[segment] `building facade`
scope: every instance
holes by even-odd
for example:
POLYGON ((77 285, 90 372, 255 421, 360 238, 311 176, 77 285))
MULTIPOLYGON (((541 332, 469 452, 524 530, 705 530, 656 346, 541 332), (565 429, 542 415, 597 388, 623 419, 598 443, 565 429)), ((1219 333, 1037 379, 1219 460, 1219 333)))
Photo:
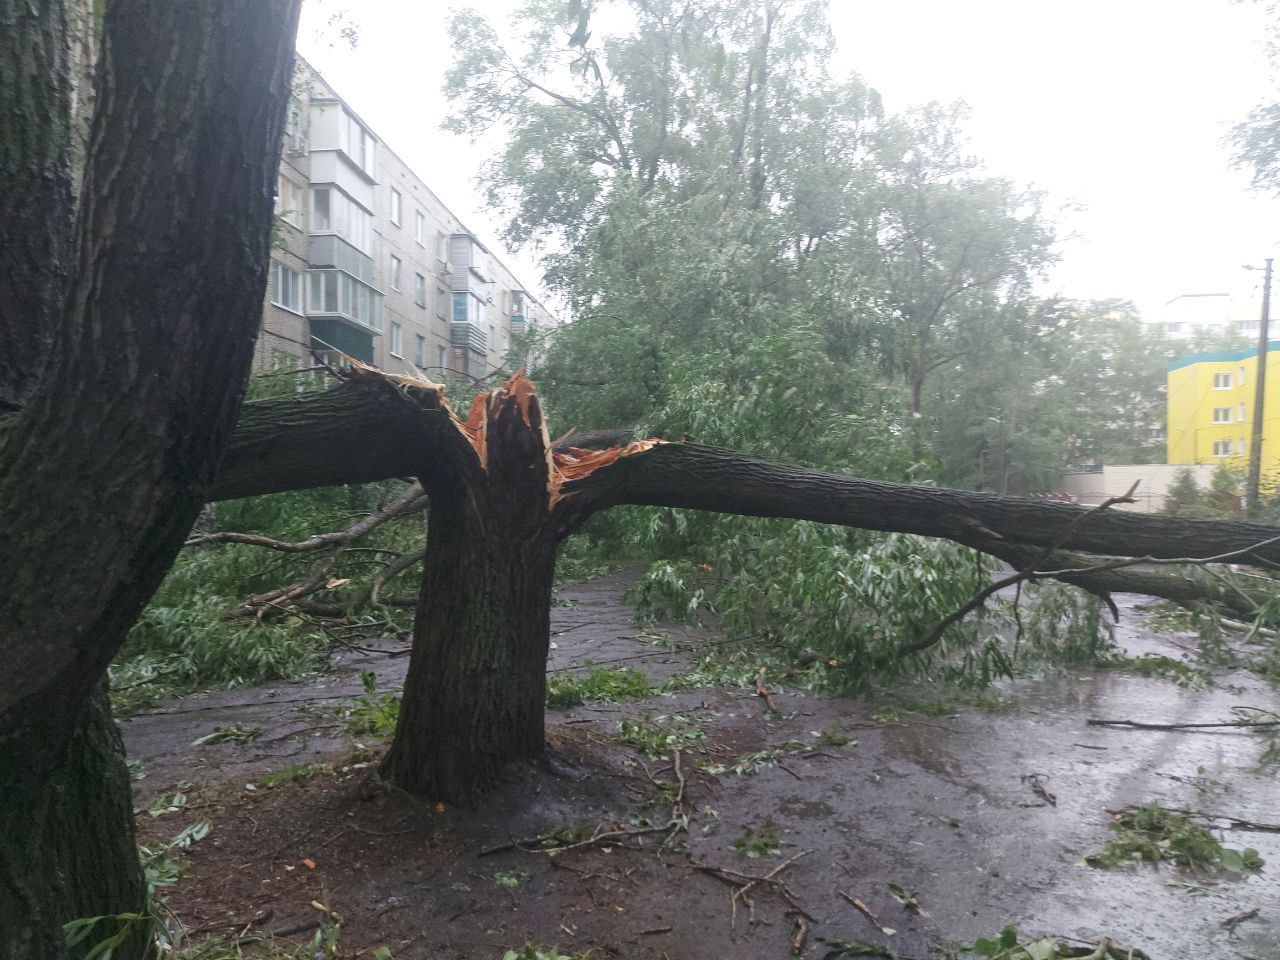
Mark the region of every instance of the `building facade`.
MULTIPOLYGON (((1242 469, 1247 466, 1252 436, 1258 357, 1257 347, 1202 354, 1170 363, 1167 375, 1167 461, 1172 464, 1223 464, 1242 469)), ((1264 474, 1274 474, 1280 463, 1280 340, 1268 344, 1263 428, 1262 461, 1264 474)))
POLYGON ((1221 292, 1182 294, 1169 300, 1152 316, 1142 316, 1141 321, 1149 331, 1176 340, 1188 340, 1203 335, 1257 337, 1260 322, 1258 308, 1251 297, 1221 292))
POLYGON ((308 63, 298 59, 277 184, 276 223, 267 296, 255 360, 255 371, 306 368, 318 359, 339 363, 345 355, 396 373, 418 371, 435 380, 451 373, 479 378, 511 366, 513 349, 529 329, 550 319, 546 311, 511 272, 375 134, 308 63))
POLYGON ((1096 507, 1110 499, 1122 497, 1132 491, 1132 503, 1116 503, 1110 509, 1152 514, 1165 512, 1170 490, 1183 470, 1189 469, 1197 484, 1202 488, 1209 487, 1215 467, 1209 464, 1191 465, 1179 463, 1143 464, 1109 465, 1092 470, 1066 473, 1060 488, 1072 501, 1083 506, 1096 507))

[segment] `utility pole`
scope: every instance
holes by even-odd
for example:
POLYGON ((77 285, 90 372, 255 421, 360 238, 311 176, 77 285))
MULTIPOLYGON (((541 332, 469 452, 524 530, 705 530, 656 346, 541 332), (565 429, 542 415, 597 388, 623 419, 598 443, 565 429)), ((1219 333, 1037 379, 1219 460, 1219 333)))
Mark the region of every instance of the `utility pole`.
POLYGON ((1253 426, 1246 492, 1246 509, 1249 516, 1256 515, 1259 505, 1259 494, 1264 418, 1266 375, 1268 358, 1269 326, 1269 310, 1273 260, 1269 257, 1266 261, 1257 357, 1255 397, 1252 414, 1253 426))

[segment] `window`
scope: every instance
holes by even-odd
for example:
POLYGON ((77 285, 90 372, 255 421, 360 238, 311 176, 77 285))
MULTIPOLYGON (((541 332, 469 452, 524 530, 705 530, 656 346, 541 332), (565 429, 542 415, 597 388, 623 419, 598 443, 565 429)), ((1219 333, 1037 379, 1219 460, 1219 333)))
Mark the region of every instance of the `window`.
POLYGON ((453 295, 453 307, 452 318, 453 322, 466 322, 468 319, 468 294, 455 292, 453 295))
POLYGON ((415 240, 421 245, 425 246, 426 224, 426 219, 424 214, 420 211, 415 211, 415 240))
POLYGON ((448 368, 447 348, 443 346, 437 346, 437 364, 442 371, 447 370, 448 368))
POLYGON ((1168 334, 1172 334, 1180 332, 1182 325, 1181 323, 1167 323, 1164 328, 1164 332, 1168 334))
POLYGON ((301 190, 295 183, 283 176, 279 176, 276 195, 275 213, 281 220, 295 227, 301 227, 301 190))
POLYGON ((375 174, 375 141, 372 135, 362 127, 358 121, 344 110, 340 122, 340 147, 361 169, 371 177, 375 174))
POLYGON ((446 319, 446 291, 442 288, 438 287, 436 291, 436 316, 440 319, 446 319))
POLYGON ((391 191, 390 216, 391 222, 397 226, 401 226, 402 212, 402 195, 394 187, 391 191))
POLYGON ((1214 407, 1212 415, 1212 422, 1216 424, 1228 424, 1232 422, 1232 407, 1214 407))
POLYGON ((1213 456, 1218 457, 1228 457, 1232 455, 1232 440, 1224 440, 1214 441, 1213 446, 1213 456))
POLYGON ((273 349, 271 355, 271 370, 275 372, 280 372, 297 368, 297 359, 287 352, 277 349, 273 349))
POLYGON ((427 353, 426 346, 426 338, 421 335, 416 335, 415 363, 421 367, 426 367, 426 357, 427 353))
POLYGON ((327 187, 312 188, 312 210, 311 233, 334 233, 367 255, 372 256, 372 216, 338 189, 327 187))
POLYGON ((496 345, 495 330, 494 325, 490 324, 489 323, 487 333, 487 346, 491 351, 496 345))
POLYGON ((1241 366, 1237 368, 1236 377, 1236 381, 1237 385, 1243 385, 1245 382, 1245 366, 1241 366))
POLYGON ((523 291, 511 291, 511 314, 513 319, 523 319, 525 311, 524 308, 524 295, 523 291))
POLYGON ((1213 375, 1213 387, 1215 390, 1228 389, 1232 387, 1231 374, 1226 372, 1220 372, 1213 375))
POLYGON ((415 273, 415 301, 419 306, 426 307, 426 279, 422 273, 415 273))
POLYGON ((302 105, 296 98, 291 97, 286 124, 286 135, 289 139, 291 148, 295 150, 304 149, 302 105))
POLYGON ((1245 402, 1241 401, 1238 405, 1238 419, 1240 422, 1244 422, 1246 418, 1245 414, 1246 408, 1245 402))
POLYGON ((301 313, 303 309, 302 296, 302 285, 301 274, 278 262, 272 261, 272 293, 271 302, 290 311, 301 313))
POLYGON ((398 256, 392 255, 390 258, 390 287, 395 290, 400 290, 401 260, 398 256))
POLYGON ((400 324, 393 322, 390 325, 390 343, 389 348, 391 355, 398 358, 402 357, 402 329, 400 324))
POLYGON ((437 234, 436 257, 440 262, 448 262, 448 255, 449 235, 445 233, 437 234))
POLYGON ((1243 456, 1245 453, 1245 439, 1242 437, 1237 438, 1236 449, 1237 456, 1243 456))

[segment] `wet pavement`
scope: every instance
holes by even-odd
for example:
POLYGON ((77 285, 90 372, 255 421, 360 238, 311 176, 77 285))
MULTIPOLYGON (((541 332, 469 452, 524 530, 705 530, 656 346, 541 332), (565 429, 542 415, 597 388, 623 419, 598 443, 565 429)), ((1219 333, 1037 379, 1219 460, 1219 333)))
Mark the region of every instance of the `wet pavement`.
MULTIPOLYGON (((885 714, 893 698, 871 703, 776 690, 777 716, 748 690, 696 690, 636 703, 602 705, 549 716, 549 738, 569 755, 579 775, 505 789, 481 810, 447 815, 418 850, 400 839, 384 861, 369 853, 360 873, 327 879, 354 917, 352 936, 392 946, 394 957, 494 957, 526 940, 626 958, 791 957, 793 926, 786 904, 769 894, 755 895, 756 924, 729 917, 730 887, 697 868, 714 864, 754 873, 801 855, 785 875, 796 900, 812 918, 802 954, 823 957, 821 938, 877 942, 907 957, 938 957, 941 944, 994 935, 1010 922, 1025 932, 1114 941, 1143 949, 1153 960, 1280 960, 1280 833, 1222 828, 1226 845, 1257 848, 1267 865, 1258 874, 1198 876, 1166 865, 1099 870, 1080 862, 1108 841, 1110 811, 1145 802, 1280 824, 1280 775, 1258 771, 1264 738, 1244 730, 1144 730, 1087 725, 1089 717, 1186 724, 1228 721, 1241 704, 1280 712, 1280 694, 1244 672, 1218 673, 1214 687, 1198 691, 1114 669, 1003 683, 998 713, 957 705, 953 715, 885 714), (746 776, 730 772, 690 776, 688 852, 641 856, 592 850, 561 866, 516 851, 475 861, 478 850, 510 835, 530 836, 573 819, 635 816, 635 796, 625 791, 644 761, 610 739, 622 717, 679 713, 707 734, 707 752, 688 757, 702 766, 798 740, 815 747, 746 776), (495 903, 450 892, 506 869, 526 871, 527 878, 495 903), (774 828, 780 851, 750 860, 733 846, 746 829, 774 828), (923 914, 908 913, 889 890, 892 883, 916 895, 923 914), (884 935, 849 900, 859 899, 893 935, 884 935), (838 731, 855 742, 823 747, 823 734, 838 731), (1258 914, 1231 927, 1222 921, 1256 909, 1258 914)), ((359 671, 375 669, 381 686, 393 690, 408 658, 363 653, 340 664, 337 675, 320 681, 190 698, 125 723, 128 751, 148 771, 148 793, 179 781, 233 781, 351 747, 316 709, 359 692, 359 671), (191 740, 229 722, 262 724, 268 730, 254 743, 191 747, 191 740)), ((619 600, 626 578, 607 578, 567 592, 553 616, 552 668, 574 668, 586 662, 642 667, 659 679, 688 667, 686 646, 707 634, 666 626, 663 646, 634 626, 619 600)), ((1117 597, 1124 615, 1115 640, 1125 651, 1181 657, 1195 638, 1154 632, 1143 625, 1142 598, 1117 597)), ((238 814, 227 813, 227 836, 233 838, 238 814)), ((201 882, 207 883, 220 869, 211 859, 201 882)))

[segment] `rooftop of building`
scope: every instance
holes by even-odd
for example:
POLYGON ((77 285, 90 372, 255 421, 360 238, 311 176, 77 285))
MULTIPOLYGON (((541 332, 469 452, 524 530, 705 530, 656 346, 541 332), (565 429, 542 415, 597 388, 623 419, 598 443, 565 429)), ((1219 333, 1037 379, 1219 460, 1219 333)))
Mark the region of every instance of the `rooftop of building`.
MULTIPOLYGON (((1169 372, 1188 366, 1204 362, 1231 362, 1256 357, 1259 349, 1255 346, 1233 350, 1217 351, 1198 354, 1176 360, 1170 361, 1167 368, 1169 372)), ((1280 341, 1268 341, 1267 352, 1280 352, 1280 341)))

